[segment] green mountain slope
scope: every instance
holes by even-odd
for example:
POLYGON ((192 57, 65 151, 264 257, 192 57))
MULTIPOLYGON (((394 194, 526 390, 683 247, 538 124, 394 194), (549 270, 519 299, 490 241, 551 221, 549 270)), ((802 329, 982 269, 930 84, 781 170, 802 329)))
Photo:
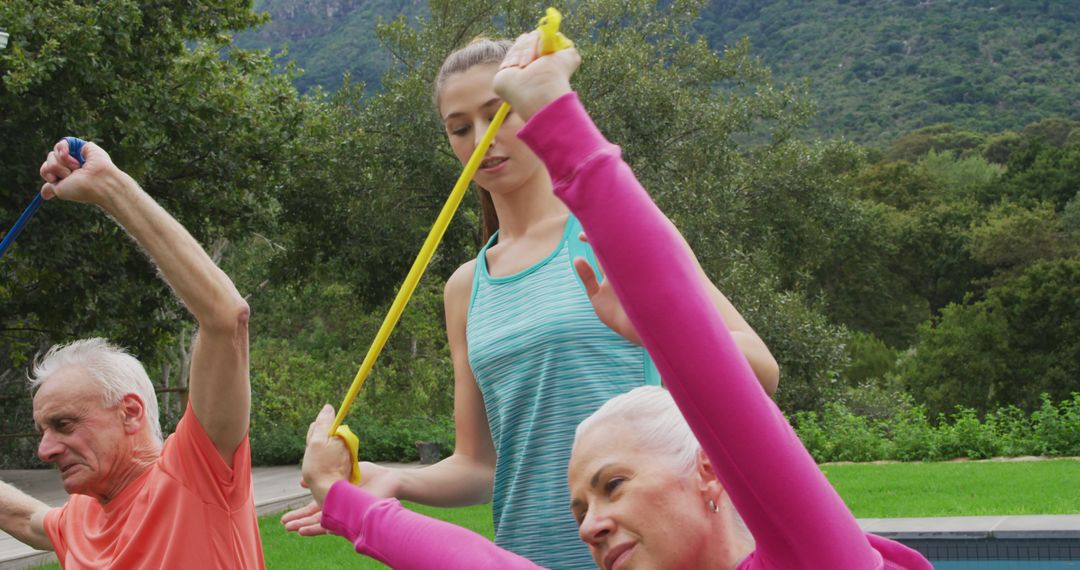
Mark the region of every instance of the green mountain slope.
POLYGON ((343 74, 349 73, 354 81, 361 81, 373 87, 378 85, 381 75, 392 63, 392 55, 381 46, 375 34, 375 27, 380 20, 391 20, 401 15, 412 17, 426 12, 426 2, 420 0, 255 0, 255 11, 269 13, 272 21, 256 30, 237 35, 236 45, 246 48, 269 48, 275 53, 287 48, 286 61, 295 61, 305 72, 295 81, 297 87, 305 91, 317 85, 332 91, 341 85, 343 74))
POLYGON ((917 128, 945 121, 983 132, 1018 128, 1048 115, 1080 117, 1080 7, 1073 0, 1019 1, 956 0, 950 1, 823 0, 811 1, 714 0, 705 10, 698 28, 714 46, 722 46, 748 35, 755 51, 773 70, 778 80, 791 81, 804 77, 811 81, 811 91, 818 103, 817 131, 830 135, 845 135, 865 142, 887 140, 917 128))
MULTIPOLYGON (((773 70, 777 82, 808 81, 819 111, 813 123, 814 134, 847 137, 863 143, 882 144, 914 129, 942 122, 985 133, 1014 129, 1048 116, 1080 118, 1080 12, 1074 0, 711 0, 703 10, 697 29, 717 50, 749 36, 753 51, 773 70)), ((237 43, 243 47, 289 48, 289 57, 307 72, 296 82, 303 90, 319 84, 330 91, 339 85, 344 71, 374 87, 393 57, 377 43, 373 30, 378 18, 418 17, 427 11, 426 3, 420 0, 256 0, 256 10, 268 12, 274 21, 258 30, 240 35, 237 43)), ((572 6, 565 10, 572 18, 572 6)))

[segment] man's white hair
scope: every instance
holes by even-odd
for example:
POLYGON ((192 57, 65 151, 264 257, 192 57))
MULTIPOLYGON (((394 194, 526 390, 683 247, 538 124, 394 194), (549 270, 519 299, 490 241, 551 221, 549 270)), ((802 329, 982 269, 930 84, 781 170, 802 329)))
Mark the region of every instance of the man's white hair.
POLYGON ((87 372, 101 387, 104 405, 110 407, 119 404, 125 395, 133 393, 141 399, 152 434, 160 445, 163 439, 159 418, 159 410, 154 388, 142 364, 122 348, 111 344, 102 338, 90 338, 75 341, 65 345, 55 345, 35 361, 29 380, 31 393, 35 393, 42 384, 60 370, 70 367, 78 367, 87 372))

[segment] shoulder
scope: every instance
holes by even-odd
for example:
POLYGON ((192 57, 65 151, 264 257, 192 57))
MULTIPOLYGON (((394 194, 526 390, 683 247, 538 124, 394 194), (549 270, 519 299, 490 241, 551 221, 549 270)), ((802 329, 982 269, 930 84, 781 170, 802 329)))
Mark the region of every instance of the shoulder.
POLYGON ((444 290, 444 300, 448 308, 452 304, 467 303, 471 293, 476 266, 476 259, 472 259, 458 267, 447 281, 444 290))
POLYGON ((67 531, 85 526, 87 517, 99 516, 102 511, 101 505, 96 499, 80 494, 71 494, 65 503, 59 506, 49 508, 42 513, 41 521, 43 529, 53 544, 63 543, 68 535, 67 531))

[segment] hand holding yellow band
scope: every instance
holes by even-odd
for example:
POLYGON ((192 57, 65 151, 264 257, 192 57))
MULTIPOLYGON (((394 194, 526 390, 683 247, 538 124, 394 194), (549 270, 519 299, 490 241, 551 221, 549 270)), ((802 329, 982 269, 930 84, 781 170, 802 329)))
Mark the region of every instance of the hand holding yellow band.
POLYGON ((361 475, 358 462, 358 454, 359 442, 358 438, 347 425, 341 425, 334 431, 334 435, 342 439, 350 453, 352 464, 349 481, 355 485, 360 483, 361 479, 361 475))

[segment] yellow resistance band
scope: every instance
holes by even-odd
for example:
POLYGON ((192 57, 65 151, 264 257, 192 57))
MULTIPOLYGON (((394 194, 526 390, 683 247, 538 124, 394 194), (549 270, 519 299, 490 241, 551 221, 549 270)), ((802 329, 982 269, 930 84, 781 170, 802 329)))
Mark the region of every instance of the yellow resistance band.
MULTIPOLYGON (((471 156, 433 226, 384 320, 338 411, 329 433, 342 438, 350 451, 353 467, 349 480, 354 484, 359 483, 361 478, 358 463, 359 438, 342 422, 399 319, 418 284, 462 199, 467 188, 510 109, 510 105, 504 102, 492 120, 485 134, 471 156)), ((541 33, 541 54, 545 55, 572 46, 572 42, 558 31, 561 23, 561 15, 555 8, 548 8, 545 17, 541 18, 538 29, 541 33)))

